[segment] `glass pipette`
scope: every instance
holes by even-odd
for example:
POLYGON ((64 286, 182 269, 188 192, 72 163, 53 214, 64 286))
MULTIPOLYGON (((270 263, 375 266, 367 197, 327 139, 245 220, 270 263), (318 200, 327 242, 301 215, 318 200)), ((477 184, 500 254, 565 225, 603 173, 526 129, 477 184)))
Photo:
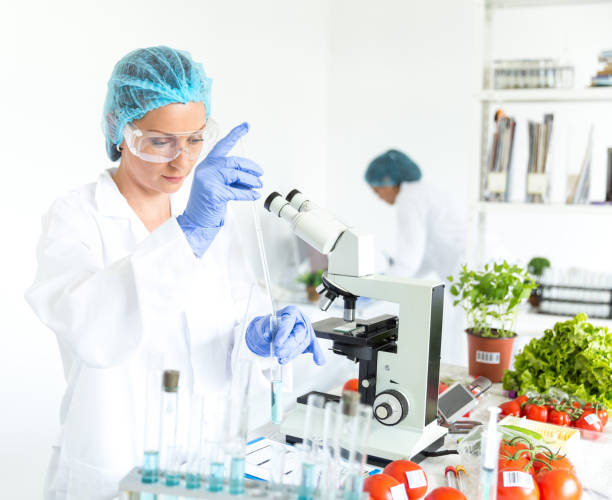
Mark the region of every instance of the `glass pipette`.
POLYGON ((281 399, 282 383, 282 368, 276 359, 274 350, 273 343, 278 327, 278 320, 272 294, 271 283, 268 264, 264 245, 261 225, 255 201, 251 205, 261 263, 263 270, 266 288, 271 310, 270 325, 271 337, 270 352, 272 359, 272 365, 270 373, 271 385, 271 419, 273 423, 278 424, 282 423, 282 403, 281 399))

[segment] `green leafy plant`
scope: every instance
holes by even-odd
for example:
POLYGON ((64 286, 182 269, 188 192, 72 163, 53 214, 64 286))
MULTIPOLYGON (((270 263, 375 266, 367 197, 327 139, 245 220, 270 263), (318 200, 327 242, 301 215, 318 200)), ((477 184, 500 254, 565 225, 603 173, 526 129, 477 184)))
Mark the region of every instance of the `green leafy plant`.
POLYGON ((325 270, 323 269, 318 270, 302 274, 297 279, 297 281, 303 283, 307 287, 318 287, 322 282, 322 275, 325 270))
POLYGON ((534 257, 529 261, 528 266, 528 272, 533 275, 538 277, 542 276, 546 268, 549 268, 551 265, 550 261, 544 257, 534 257))
POLYGON ((544 392, 551 387, 560 389, 574 396, 589 401, 594 399, 612 408, 612 333, 605 327, 598 327, 589 322, 586 314, 578 314, 575 318, 562 322, 557 322, 552 329, 547 329, 543 337, 531 340, 515 358, 513 371, 507 370, 503 377, 503 387, 508 390, 514 390, 522 394, 528 391, 544 392))
POLYGON ((519 305, 528 298, 531 292, 536 286, 535 282, 524 269, 516 265, 512 265, 505 261, 484 266, 484 270, 480 271, 469 270, 465 264, 456 279, 449 275, 448 279, 452 284, 449 292, 456 297, 453 304, 459 305, 465 310, 468 324, 474 334, 486 337, 511 337, 515 335, 512 330, 519 305))

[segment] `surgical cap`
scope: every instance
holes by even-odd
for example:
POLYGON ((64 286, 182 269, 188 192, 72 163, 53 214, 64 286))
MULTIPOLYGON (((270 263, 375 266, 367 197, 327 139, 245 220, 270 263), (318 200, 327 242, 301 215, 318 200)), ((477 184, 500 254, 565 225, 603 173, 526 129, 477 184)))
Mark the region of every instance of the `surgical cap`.
POLYGON ((418 181, 421 177, 421 172, 419 167, 405 154, 396 150, 390 150, 375 158, 369 165, 365 174, 365 179, 368 184, 373 187, 392 186, 398 185, 403 182, 409 182, 418 181))
POLYGON ((115 162, 121 155, 116 146, 123 141, 123 130, 126 124, 141 118, 149 111, 173 103, 203 102, 208 116, 210 115, 210 91, 212 80, 206 76, 203 66, 199 63, 194 62, 189 53, 164 46, 138 49, 127 54, 116 65, 109 80, 103 115, 102 126, 105 135, 107 155, 115 162))

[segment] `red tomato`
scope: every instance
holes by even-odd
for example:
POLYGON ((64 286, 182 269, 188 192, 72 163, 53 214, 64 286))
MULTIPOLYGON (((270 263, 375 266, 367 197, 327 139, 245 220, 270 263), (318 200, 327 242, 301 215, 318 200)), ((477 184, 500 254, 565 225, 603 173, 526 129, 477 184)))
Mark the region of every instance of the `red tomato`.
POLYGON ((505 402, 499 405, 499 407, 501 410, 501 415, 505 416, 508 415, 519 417, 521 416, 521 409, 520 404, 513 400, 511 401, 505 402))
POLYGON ((574 427, 580 429, 583 437, 594 440, 599 438, 601 434, 602 429, 602 425, 600 420, 596 413, 587 411, 580 416, 574 423, 574 427))
POLYGON ((564 456, 556 454, 550 454, 547 452, 542 452, 535 455, 534 467, 536 475, 541 471, 544 472, 548 470, 546 466, 541 462, 544 462, 554 469, 565 469, 574 472, 575 468, 569 459, 564 456))
POLYGON ((528 398, 528 396, 526 395, 521 395, 514 399, 519 405, 521 405, 526 402, 527 402, 528 398))
POLYGON ((357 378, 353 378, 346 381, 343 387, 343 391, 351 391, 358 392, 359 390, 359 381, 357 378))
POLYGON ((548 416, 548 411, 546 407, 535 404, 526 404, 525 407, 525 414, 526 418, 532 420, 542 422, 547 422, 548 416))
POLYGON ((561 426, 565 426, 569 427, 571 424, 571 417, 567 412, 553 409, 548 416, 548 422, 552 424, 561 426))
POLYGON ((602 405, 598 403, 592 404, 594 403, 587 403, 584 407, 585 412, 595 412, 600 419, 602 425, 602 429, 605 427, 608 421, 608 413, 606 408, 602 405))
POLYGON ((511 456, 515 454, 519 450, 527 450, 528 446, 524 442, 519 439, 515 439, 511 440, 503 440, 500 444, 500 454, 506 454, 511 456))
POLYGON ((606 408, 603 407, 597 410, 597 412, 598 417, 599 417, 602 424, 602 431, 603 429, 607 425, 608 419, 608 412, 606 408))
POLYGON ((521 415, 519 416, 524 416, 524 405, 528 400, 528 396, 525 395, 519 396, 513 400, 518 403, 521 410, 521 415))
POLYGON ((498 461, 498 469, 510 468, 513 467, 533 475, 534 473, 534 468, 532 464, 530 452, 523 450, 519 450, 514 455, 510 455, 505 452, 504 453, 500 453, 498 461))
POLYGON ((423 497, 427 491, 428 483, 426 475, 422 468, 417 464, 408 460, 396 460, 385 467, 382 473, 393 477, 399 482, 404 484, 409 500, 417 500, 423 497))
POLYGON ((581 484, 574 473, 564 469, 555 469, 548 471, 543 471, 535 477, 540 491, 540 498, 543 500, 580 500, 582 493, 582 488, 581 484))
POLYGON ((448 487, 440 487, 432 491, 426 496, 424 500, 467 500, 464 494, 458 490, 454 488, 448 487))
POLYGON ((394 500, 391 492, 391 488, 402 484, 394 478, 385 474, 374 474, 376 475, 369 476, 364 480, 363 491, 369 493, 372 500, 394 500))
POLYGON ((533 476, 523 471, 516 467, 510 467, 498 471, 497 500, 539 500, 540 496, 538 487, 533 476))
POLYGON ((447 384, 440 382, 439 385, 438 390, 438 394, 440 394, 444 392, 449 387, 447 384))

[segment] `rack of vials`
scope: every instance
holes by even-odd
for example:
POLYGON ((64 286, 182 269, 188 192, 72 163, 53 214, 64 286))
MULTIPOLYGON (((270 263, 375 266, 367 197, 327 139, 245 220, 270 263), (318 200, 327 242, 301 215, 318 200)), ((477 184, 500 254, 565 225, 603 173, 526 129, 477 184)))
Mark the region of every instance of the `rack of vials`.
POLYGON ((327 499, 361 500, 369 495, 362 492, 367 454, 366 447, 372 416, 372 407, 360 403, 359 393, 346 390, 338 401, 327 401, 320 393, 310 393, 307 399, 302 442, 295 446, 298 466, 289 481, 286 472, 287 445, 279 446, 271 457, 269 481, 245 479, 245 465, 248 424, 248 394, 251 375, 251 363, 246 363, 236 369, 229 389, 221 397, 205 396, 213 401, 205 405, 205 397, 194 393, 191 403, 188 446, 186 450, 177 444, 179 371, 148 368, 147 409, 145 428, 145 450, 141 466, 133 469, 119 484, 120 498, 124 500, 151 500, 201 498, 221 499, 239 496, 258 498, 280 498, 306 500, 327 499))
POLYGON ((531 301, 537 307, 538 313, 571 316, 581 313, 585 313, 590 317, 608 319, 612 318, 612 274, 595 272, 577 269, 563 270, 555 270, 547 269, 544 274, 534 294, 536 299, 531 301))

